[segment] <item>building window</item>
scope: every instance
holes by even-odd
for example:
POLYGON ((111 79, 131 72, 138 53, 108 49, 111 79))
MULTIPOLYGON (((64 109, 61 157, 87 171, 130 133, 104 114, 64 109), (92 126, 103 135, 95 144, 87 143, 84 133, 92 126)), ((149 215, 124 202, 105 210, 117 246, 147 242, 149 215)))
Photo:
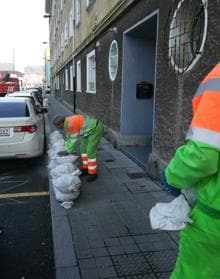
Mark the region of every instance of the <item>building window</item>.
POLYGON ((63 1, 65 0, 60 0, 60 6, 61 12, 63 9, 63 1))
POLYGON ((76 64, 76 84, 77 82, 76 87, 77 89, 76 90, 77 92, 81 92, 81 62, 79 59, 76 64))
POLYGON ((64 29, 64 39, 65 45, 67 43, 68 39, 68 32, 69 34, 68 28, 68 24, 66 21, 64 29))
POLYGON ((74 30, 73 31, 74 26, 74 22, 73 11, 71 10, 69 17, 69 38, 71 38, 73 36, 74 30))
POLYGON ((87 87, 86 92, 91 93, 95 93, 96 89, 96 70, 95 53, 95 49, 88 54, 87 55, 87 87))
POLYGON ((182 73, 190 70, 196 63, 200 57, 202 53, 206 39, 207 31, 208 14, 207 9, 207 0, 180 0, 176 5, 170 22, 169 31, 169 59, 171 64, 178 73, 182 73))
POLYGON ((70 66, 70 91, 73 91, 73 66, 70 66))
POLYGON ((81 15, 80 2, 80 0, 76 0, 76 11, 75 22, 76 26, 78 26, 80 22, 81 18, 80 20, 81 15))
POLYGON ((69 88, 69 73, 68 69, 65 69, 65 90, 68 90, 69 88))
POLYGON ((116 40, 112 41, 109 51, 109 76, 112 81, 114 81, 116 77, 118 68, 118 45, 116 41, 114 41, 116 40))

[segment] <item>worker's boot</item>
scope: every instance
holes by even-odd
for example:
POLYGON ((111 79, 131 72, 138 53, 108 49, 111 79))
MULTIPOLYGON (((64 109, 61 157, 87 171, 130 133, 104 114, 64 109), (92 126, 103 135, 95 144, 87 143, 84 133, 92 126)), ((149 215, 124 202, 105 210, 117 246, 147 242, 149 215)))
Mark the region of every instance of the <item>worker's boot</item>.
POLYGON ((88 169, 83 169, 82 168, 81 172, 82 173, 78 176, 81 177, 88 175, 88 169))
POLYGON ((89 174, 86 176, 86 180, 89 182, 91 182, 97 179, 98 177, 98 175, 96 174, 89 174))

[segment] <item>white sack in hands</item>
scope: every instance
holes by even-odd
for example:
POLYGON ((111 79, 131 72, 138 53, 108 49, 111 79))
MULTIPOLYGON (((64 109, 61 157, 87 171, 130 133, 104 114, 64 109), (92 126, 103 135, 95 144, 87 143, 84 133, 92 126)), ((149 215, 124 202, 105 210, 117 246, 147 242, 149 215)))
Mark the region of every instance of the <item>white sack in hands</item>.
POLYGON ((168 203, 156 203, 156 204, 150 211, 150 215, 149 213, 152 230, 153 229, 168 230, 174 230, 174 231, 183 229, 186 225, 187 222, 192 223, 192 221, 188 216, 189 213, 191 209, 186 200, 183 194, 181 194, 176 198, 172 201, 168 203))

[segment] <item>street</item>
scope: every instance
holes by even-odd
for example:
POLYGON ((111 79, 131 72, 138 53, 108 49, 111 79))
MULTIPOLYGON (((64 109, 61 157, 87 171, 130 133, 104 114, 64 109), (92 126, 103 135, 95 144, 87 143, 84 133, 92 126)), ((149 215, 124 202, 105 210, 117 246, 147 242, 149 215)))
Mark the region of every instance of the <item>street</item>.
POLYGON ((54 273, 53 246, 52 242, 51 221, 50 207, 48 189, 47 156, 45 155, 39 158, 22 160, 0 160, 1 175, 0 180, 0 204, 1 208, 0 221, 0 239, 1 243, 0 254, 0 278, 8 279, 20 278, 27 279, 25 278, 38 279, 55 278, 54 273))

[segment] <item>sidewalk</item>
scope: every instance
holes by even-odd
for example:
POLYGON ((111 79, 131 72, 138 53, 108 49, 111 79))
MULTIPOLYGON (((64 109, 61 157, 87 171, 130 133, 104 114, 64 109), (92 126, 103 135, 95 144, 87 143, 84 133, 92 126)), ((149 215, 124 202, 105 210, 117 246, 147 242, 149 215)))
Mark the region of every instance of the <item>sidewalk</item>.
MULTIPOLYGON (((74 206, 68 210, 63 209, 55 199, 53 191, 50 185, 50 194, 55 263, 56 271, 56 279, 97 279, 108 278, 139 279, 168 278, 174 266, 177 254, 178 233, 152 230, 150 226, 149 211, 156 202, 167 202, 173 200, 171 196, 161 189, 159 185, 151 180, 146 175, 141 168, 119 151, 114 148, 108 141, 103 138, 99 147, 97 156, 99 169, 99 177, 96 181, 88 183, 83 177, 80 197, 76 200, 74 206)), ((50 104, 46 117, 46 128, 47 138, 54 129, 51 122, 55 114, 73 114, 68 109, 51 96, 49 96, 50 104)))

